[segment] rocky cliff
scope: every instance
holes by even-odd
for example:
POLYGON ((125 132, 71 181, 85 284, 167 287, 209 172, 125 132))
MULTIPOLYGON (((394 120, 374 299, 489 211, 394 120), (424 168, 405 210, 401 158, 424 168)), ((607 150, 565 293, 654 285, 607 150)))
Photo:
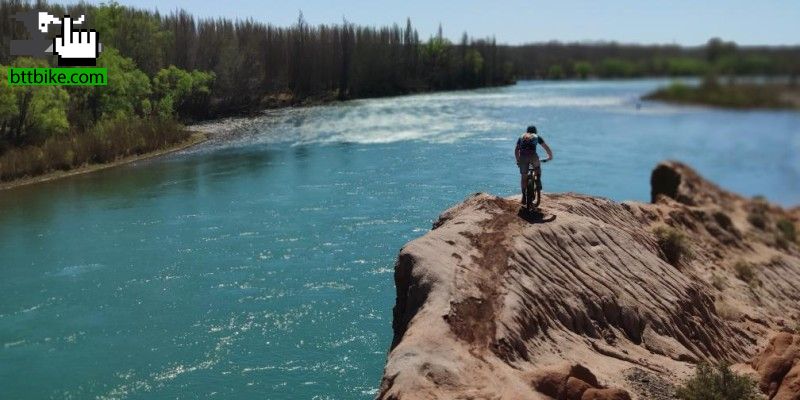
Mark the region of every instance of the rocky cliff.
POLYGON ((377 398, 381 399, 671 399, 672 388, 688 376, 698 362, 731 361, 738 372, 752 375, 765 393, 776 400, 800 399, 800 336, 791 334, 800 326, 800 249, 790 232, 800 219, 800 209, 788 211, 760 199, 748 199, 722 190, 681 163, 664 162, 652 173, 652 204, 623 203, 577 194, 545 194, 540 215, 521 211, 518 198, 502 198, 479 193, 443 213, 428 234, 407 244, 401 251, 394 270, 397 295, 393 321, 394 337, 377 398))

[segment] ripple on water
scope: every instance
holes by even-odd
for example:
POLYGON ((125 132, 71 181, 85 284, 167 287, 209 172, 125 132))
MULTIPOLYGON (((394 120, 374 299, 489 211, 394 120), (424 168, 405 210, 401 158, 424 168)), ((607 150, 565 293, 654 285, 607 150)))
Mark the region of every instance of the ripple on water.
POLYGON ((47 369, 4 371, 0 390, 26 391, 26 377, 39 381, 30 398, 162 398, 179 393, 197 397, 363 399, 374 397, 391 338, 392 276, 397 250, 408 240, 424 234, 440 211, 474 191, 512 193, 514 170, 509 148, 522 127, 531 121, 541 125, 563 161, 551 165, 553 190, 597 191, 604 187, 591 182, 599 181, 613 189, 598 193, 618 199, 647 197, 646 171, 659 159, 675 155, 716 176, 788 201, 797 198, 800 166, 800 135, 793 135, 800 120, 786 114, 778 124, 770 112, 736 113, 644 103, 637 112, 631 94, 643 93, 657 83, 588 83, 566 85, 522 84, 508 88, 382 99, 268 113, 241 126, 235 137, 192 148, 193 153, 90 177, 62 182, 71 188, 51 202, 52 185, 31 190, 31 201, 18 201, 19 223, 1 225, 13 240, 0 242, 0 264, 13 264, 1 292, 22 294, 1 296, 0 352, 33 355, 51 364, 47 369), (758 133, 759 144, 729 143, 722 152, 716 140, 739 128, 758 133), (100 352, 112 344, 124 358, 109 371, 100 352), (89 360, 85 368, 74 368, 67 352, 89 360), (128 198, 141 188, 147 189, 147 198, 128 198), (757 154, 769 154, 764 163, 752 164, 757 154), (730 155, 709 163, 708 154, 730 155), (613 157, 630 148, 631 157, 613 157), (88 225, 76 235, 75 224, 88 225), (57 354, 47 353, 52 348, 67 350, 57 354))
POLYGON ((369 270, 368 272, 372 274, 378 275, 385 274, 389 274, 394 272, 394 268, 390 267, 380 267, 380 268, 369 270))
POLYGON ((320 282, 308 283, 304 284, 304 288, 315 291, 324 289, 345 290, 349 290, 353 288, 352 285, 340 282, 330 281, 332 282, 320 282))
POLYGON ((92 263, 90 264, 85 264, 73 265, 65 267, 52 274, 52 276, 63 277, 74 277, 90 272, 98 270, 104 268, 104 265, 99 263, 92 263))
POLYGON ((3 344, 4 349, 6 349, 22 345, 26 343, 26 340, 24 339, 20 339, 22 340, 19 340, 11 342, 7 342, 3 344))

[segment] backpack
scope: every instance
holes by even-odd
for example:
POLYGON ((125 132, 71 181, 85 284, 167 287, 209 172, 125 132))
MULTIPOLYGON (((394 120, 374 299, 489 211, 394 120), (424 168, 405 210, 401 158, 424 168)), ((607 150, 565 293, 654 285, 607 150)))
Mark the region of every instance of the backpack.
POLYGON ((540 139, 537 134, 531 134, 529 139, 525 139, 525 135, 521 136, 518 140, 518 144, 520 151, 521 156, 533 156, 536 152, 536 146, 540 139))

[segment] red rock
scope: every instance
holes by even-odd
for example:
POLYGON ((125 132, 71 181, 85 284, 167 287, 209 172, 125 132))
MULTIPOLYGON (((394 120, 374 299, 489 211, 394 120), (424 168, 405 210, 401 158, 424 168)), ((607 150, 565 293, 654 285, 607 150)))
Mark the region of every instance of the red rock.
POLYGON ((800 335, 794 335, 784 332, 778 334, 770 340, 770 342, 760 355, 756 357, 753 363, 753 367, 760 375, 759 388, 773 400, 800 400, 800 335))
MULTIPOLYGON (((700 361, 747 361, 757 354, 759 340, 778 331, 778 320, 792 318, 788 326, 796 326, 800 304, 800 249, 792 243, 784 250, 774 248, 774 228, 755 229, 747 218, 755 208, 772 222, 789 215, 784 209, 723 191, 681 163, 661 163, 652 179, 655 204, 623 203, 577 194, 545 194, 542 201, 543 215, 530 215, 520 210, 519 199, 477 194, 443 213, 431 232, 407 244, 400 252, 395 269, 396 300, 393 323, 394 337, 378 395, 378 399, 422 399, 483 398, 520 400, 571 399, 575 400, 649 398, 639 386, 625 379, 627 369, 643 369, 672 384, 680 384, 700 361), (673 266, 667 262, 652 229, 665 224, 683 233, 690 255, 673 266), (734 264, 743 258, 753 266, 753 281, 749 283, 735 277, 734 264), (724 284, 712 285, 714 276, 724 284)), ((800 400, 794 339, 776 338, 767 353, 752 365, 762 376, 761 387, 779 400, 800 400)))

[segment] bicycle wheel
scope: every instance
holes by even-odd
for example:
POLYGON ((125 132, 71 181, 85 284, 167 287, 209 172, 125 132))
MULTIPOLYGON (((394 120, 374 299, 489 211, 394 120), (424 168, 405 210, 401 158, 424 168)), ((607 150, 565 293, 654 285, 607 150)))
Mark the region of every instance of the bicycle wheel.
POLYGON ((534 208, 538 208, 541 198, 541 191, 539 183, 537 177, 534 175, 531 180, 532 184, 532 187, 530 191, 533 195, 533 199, 532 204, 534 208))
POLYGON ((535 178, 529 175, 526 187, 526 207, 528 211, 532 211, 535 206, 533 202, 539 200, 534 198, 536 197, 536 187, 534 182, 535 178))

